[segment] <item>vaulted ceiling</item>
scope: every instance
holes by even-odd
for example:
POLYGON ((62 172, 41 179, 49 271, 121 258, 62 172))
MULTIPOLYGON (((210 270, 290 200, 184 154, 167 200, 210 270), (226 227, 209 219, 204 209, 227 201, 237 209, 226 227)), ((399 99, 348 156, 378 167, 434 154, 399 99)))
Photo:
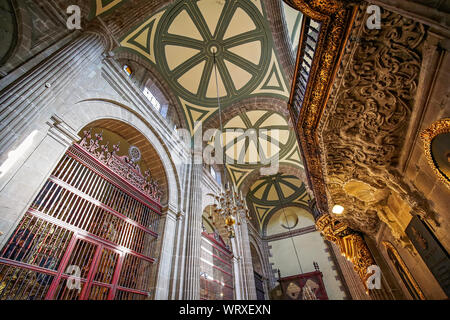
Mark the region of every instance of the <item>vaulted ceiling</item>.
POLYGON ((308 208, 308 201, 311 199, 306 190, 305 184, 297 176, 286 174, 277 174, 272 176, 262 177, 259 179, 250 187, 250 191, 247 195, 247 202, 250 204, 250 208, 255 226, 259 226, 262 230, 266 226, 272 215, 274 214, 282 208, 288 206, 297 206, 303 208, 308 208))
POLYGON ((246 177, 256 170, 275 162, 279 165, 288 165, 300 168, 303 168, 300 154, 294 132, 291 130, 285 117, 279 113, 273 111, 261 110, 254 110, 241 113, 231 119, 225 123, 224 128, 223 138, 225 145, 225 152, 227 164, 227 168, 234 183, 239 188, 246 177))
MULTIPOLYGON (((266 214, 275 212, 279 207, 296 201, 306 207, 309 197, 301 180, 292 174, 280 174, 268 177, 260 173, 260 169, 274 163, 286 167, 295 168, 292 172, 304 170, 295 134, 289 124, 287 116, 287 102, 290 92, 290 81, 283 71, 279 54, 269 22, 275 15, 284 20, 287 51, 295 55, 303 15, 289 6, 278 4, 278 12, 268 14, 268 3, 262 0, 177 0, 157 10, 122 34, 119 40, 120 45, 115 51, 134 54, 148 62, 165 80, 178 101, 178 105, 185 117, 186 127, 194 134, 199 128, 199 123, 217 122, 218 110, 217 94, 219 95, 222 111, 225 144, 226 168, 233 183, 239 188, 247 180, 248 199, 260 228, 265 220, 266 214), (236 110, 239 103, 258 98, 266 99, 265 105, 257 104, 251 107, 240 108, 240 112, 227 113, 227 110, 236 110), (271 191, 258 198, 258 192, 269 185, 274 187, 271 191), (217 67, 216 75, 214 65, 215 60, 217 67), (274 108, 275 102, 280 108, 274 108), (256 135, 248 135, 253 131, 256 135)), ((112 12, 121 12, 129 0, 94 0, 90 17, 99 16, 103 17, 112 12)))
POLYGON ((117 49, 131 51, 146 59, 163 75, 176 95, 184 112, 188 128, 194 133, 198 127, 195 122, 205 122, 218 110, 217 92, 220 96, 221 106, 225 108, 248 97, 255 96, 276 97, 287 101, 289 94, 287 82, 281 71, 279 62, 273 46, 273 41, 262 2, 258 0, 238 1, 220 1, 202 0, 196 1, 180 0, 155 13, 144 22, 136 26, 120 40, 121 47, 117 49), (217 63, 217 89, 214 65, 214 58, 217 63))

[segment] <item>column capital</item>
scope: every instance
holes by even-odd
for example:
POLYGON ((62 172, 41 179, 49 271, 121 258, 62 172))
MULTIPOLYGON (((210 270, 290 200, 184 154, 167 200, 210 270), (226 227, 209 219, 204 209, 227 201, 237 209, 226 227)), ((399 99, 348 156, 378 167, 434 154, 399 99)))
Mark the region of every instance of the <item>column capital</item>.
POLYGON ((107 53, 112 51, 116 46, 120 46, 119 42, 114 38, 114 36, 104 23, 100 20, 96 19, 90 23, 88 27, 84 30, 84 33, 89 34, 99 35, 101 38, 104 45, 104 52, 107 53))
POLYGON ((48 131, 49 136, 50 136, 63 145, 68 147, 79 140, 80 138, 74 128, 67 124, 61 117, 54 113, 46 123, 50 127, 48 131))
POLYGON ((328 214, 323 214, 316 222, 316 229, 321 232, 325 239, 334 243, 339 247, 342 256, 344 256, 348 261, 352 263, 356 272, 359 276, 367 292, 368 290, 366 281, 371 274, 367 272, 368 267, 375 264, 375 261, 365 241, 359 232, 352 229, 346 224, 336 219, 328 214))

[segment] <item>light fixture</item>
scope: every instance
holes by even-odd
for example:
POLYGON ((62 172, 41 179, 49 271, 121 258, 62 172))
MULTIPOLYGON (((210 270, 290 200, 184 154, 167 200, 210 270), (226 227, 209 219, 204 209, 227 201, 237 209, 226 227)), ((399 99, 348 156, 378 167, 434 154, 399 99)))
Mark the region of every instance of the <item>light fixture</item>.
POLYGON ((342 214, 344 210, 344 207, 340 205, 334 205, 332 209, 332 213, 337 214, 342 214))
POLYGON ((209 218, 215 226, 218 220, 213 218, 218 217, 222 217, 221 221, 223 221, 225 229, 227 230, 229 238, 234 238, 235 235, 234 230, 234 224, 240 225, 242 221, 242 218, 250 220, 249 211, 245 200, 241 193, 237 193, 232 186, 227 184, 226 190, 221 192, 218 196, 210 193, 206 194, 213 197, 215 202, 212 206, 212 211, 210 208, 209 218))
MULTIPOLYGON (((225 229, 227 230, 229 239, 234 238, 235 234, 234 229, 234 224, 240 225, 243 219, 250 220, 249 211, 245 199, 242 194, 242 192, 238 193, 231 184, 227 183, 225 186, 225 191, 221 191, 219 195, 215 195, 210 193, 208 195, 214 197, 214 203, 208 217, 212 221, 213 225, 216 225, 215 217, 222 217, 221 222, 223 221, 225 229)), ((219 114, 220 132, 223 133, 223 129, 221 115, 221 108, 218 82, 216 56, 217 49, 214 45, 211 49, 213 54, 214 62, 214 69, 217 94, 218 112, 219 114)), ((225 155, 224 153, 223 164, 225 168, 224 172, 226 173, 226 168, 225 155)), ((221 133, 221 139, 220 144, 223 145, 223 136, 221 133)))

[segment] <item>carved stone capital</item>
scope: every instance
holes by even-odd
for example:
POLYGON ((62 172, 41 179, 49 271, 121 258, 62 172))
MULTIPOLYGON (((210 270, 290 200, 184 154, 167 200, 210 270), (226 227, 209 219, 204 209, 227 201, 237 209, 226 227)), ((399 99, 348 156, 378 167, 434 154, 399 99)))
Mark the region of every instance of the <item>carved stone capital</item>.
POLYGON ((364 240, 361 235, 350 228, 344 223, 336 219, 328 214, 324 214, 316 222, 316 227, 326 239, 336 244, 340 250, 341 254, 349 261, 352 263, 355 271, 359 276, 367 292, 368 292, 367 283, 367 279, 371 274, 367 272, 368 267, 375 264, 375 261, 364 240))

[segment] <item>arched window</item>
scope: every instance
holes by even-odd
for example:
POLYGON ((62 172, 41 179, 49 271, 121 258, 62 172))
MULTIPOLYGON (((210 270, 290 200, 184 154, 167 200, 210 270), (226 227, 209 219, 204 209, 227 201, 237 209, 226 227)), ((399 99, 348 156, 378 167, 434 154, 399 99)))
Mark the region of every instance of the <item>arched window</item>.
POLYGON ((221 185, 221 175, 220 171, 218 171, 212 166, 210 166, 210 173, 211 175, 218 184, 221 185))
POLYGON ((165 118, 167 118, 168 114, 168 102, 164 95, 159 88, 154 82, 152 79, 148 79, 145 83, 143 91, 144 94, 147 98, 152 106, 165 118))
POLYGON ((149 101, 150 103, 156 110, 161 111, 161 106, 159 102, 152 93, 146 86, 143 91, 144 94, 149 101))

